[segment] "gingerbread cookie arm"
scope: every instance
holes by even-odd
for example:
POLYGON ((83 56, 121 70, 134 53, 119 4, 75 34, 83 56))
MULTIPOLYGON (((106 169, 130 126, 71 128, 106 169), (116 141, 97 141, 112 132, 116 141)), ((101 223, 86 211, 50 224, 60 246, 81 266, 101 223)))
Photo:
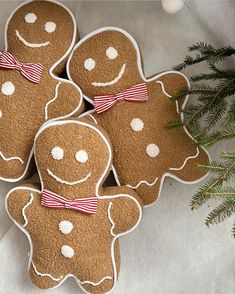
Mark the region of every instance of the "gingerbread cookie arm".
MULTIPOLYGON (((190 86, 189 81, 186 76, 181 73, 175 71, 171 71, 169 72, 163 73, 159 75, 155 82, 161 87, 161 89, 166 96, 170 98, 173 96, 178 95, 178 94, 188 90, 190 86)), ((183 97, 177 101, 177 112, 179 113, 181 109, 182 110, 184 102, 185 99, 183 97)))
POLYGON ((6 198, 6 209, 10 217, 17 223, 21 226, 26 227, 28 223, 27 216, 26 217, 27 209, 33 202, 37 194, 41 194, 36 185, 25 185, 25 186, 14 188, 9 192, 6 198))
POLYGON ((201 168, 200 170, 200 165, 208 165, 210 160, 209 159, 209 155, 203 148, 199 147, 195 147, 195 153, 190 156, 189 156, 183 161, 181 165, 173 167, 172 166, 169 170, 170 174, 185 182, 192 182, 200 180, 207 175, 201 168))
POLYGON ((134 191, 127 187, 110 187, 104 189, 106 195, 118 195, 111 199, 108 207, 108 216, 112 225, 111 234, 115 236, 125 233, 134 229, 139 223, 142 216, 142 203, 140 199, 134 191))
POLYGON ((65 82, 61 79, 62 80, 59 80, 55 88, 55 94, 53 98, 49 101, 47 103, 45 107, 45 120, 47 120, 54 119, 59 117, 61 118, 65 118, 74 115, 78 115, 83 112, 84 108, 83 98, 82 97, 82 93, 79 87, 74 84, 70 82, 65 82))

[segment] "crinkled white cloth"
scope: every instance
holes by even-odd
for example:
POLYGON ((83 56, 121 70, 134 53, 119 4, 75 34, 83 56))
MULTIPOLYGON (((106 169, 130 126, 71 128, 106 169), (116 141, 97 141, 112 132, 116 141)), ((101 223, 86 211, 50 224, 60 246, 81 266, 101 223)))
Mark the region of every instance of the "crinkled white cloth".
MULTIPOLYGON (((211 203, 196 212, 191 212, 189 205, 191 197, 195 191, 199 188, 200 184, 190 185, 181 184, 171 179, 166 179, 161 197, 156 205, 145 209, 142 223, 136 231, 121 239, 121 246, 122 264, 119 282, 113 293, 118 294, 210 294, 235 294, 235 241, 230 235, 232 219, 209 229, 204 225, 204 218, 215 203, 211 203)), ((142 50, 146 75, 151 75, 170 68, 174 65, 181 62, 185 55, 187 46, 203 39, 217 46, 229 44, 235 46, 234 30, 235 10, 235 1, 192 1, 188 0, 189 8, 185 7, 181 12, 175 15, 169 15, 162 11, 160 2, 155 1, 151 2, 124 1, 108 2, 91 2, 65 1, 76 15, 81 36, 93 30, 106 25, 120 26, 133 34, 142 50)), ((35 294, 41 292, 32 286, 27 277, 27 269, 29 245, 26 237, 10 220, 4 210, 4 196, 13 185, 0 182, 0 294, 35 294)), ((1 1, 0 18, 0 50, 4 49, 3 31, 7 17, 13 9, 21 1, 1 1)), ((69 280, 50 293, 77 293, 81 292, 73 280, 69 280)), ((234 150, 234 141, 221 144, 209 151, 214 159, 221 150, 234 150)), ((202 65, 198 69, 205 69, 202 65)))

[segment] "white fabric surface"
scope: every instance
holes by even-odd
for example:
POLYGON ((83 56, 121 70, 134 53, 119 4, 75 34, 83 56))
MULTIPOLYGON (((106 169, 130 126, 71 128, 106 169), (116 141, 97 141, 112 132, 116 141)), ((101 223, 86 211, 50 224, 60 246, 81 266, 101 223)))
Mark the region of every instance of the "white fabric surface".
MULTIPOLYGON (((204 224, 204 218, 215 203, 211 203, 196 212, 191 212, 189 205, 191 197, 201 184, 189 185, 179 183, 172 179, 166 179, 160 200, 154 206, 145 209, 142 223, 136 231, 121 239, 121 248, 122 264, 119 282, 113 293, 118 294, 189 294, 235 294, 235 241, 230 235, 232 219, 228 220, 222 224, 208 229, 204 224)), ((136 39, 142 51, 146 76, 151 75, 170 68, 183 60, 187 46, 197 41, 204 40, 218 46, 229 44, 235 46, 234 31, 235 1, 187 1, 189 8, 185 7, 182 11, 175 15, 170 15, 163 12, 160 2, 119 1, 113 2, 92 2, 64 1, 76 15, 81 36, 99 27, 107 25, 119 26, 130 32, 136 39)), ((0 294, 36 293, 42 293, 32 286, 27 277, 27 268, 29 245, 26 237, 10 220, 4 211, 4 200, 6 193, 13 185, 0 182, 0 294)), ((20 1, 0 1, 0 50, 4 49, 4 27, 8 16, 12 10, 20 1)), ((50 293, 82 293, 73 280, 69 279, 60 287, 50 293)), ((219 144, 210 150, 212 157, 216 158, 221 150, 234 150, 234 141, 219 144)))

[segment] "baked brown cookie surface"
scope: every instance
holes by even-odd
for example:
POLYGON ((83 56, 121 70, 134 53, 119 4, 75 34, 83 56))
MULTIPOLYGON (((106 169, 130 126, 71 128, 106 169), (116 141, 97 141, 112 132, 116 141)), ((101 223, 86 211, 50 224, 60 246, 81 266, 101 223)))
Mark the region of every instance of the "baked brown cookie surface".
POLYGON ((0 175, 0 179, 13 182, 18 181, 24 178, 27 172, 32 156, 32 148, 35 135, 40 126, 47 120, 55 119, 81 113, 83 109, 82 95, 78 86, 73 83, 57 77, 64 69, 65 61, 73 46, 76 40, 77 31, 74 17, 68 9, 58 2, 48 1, 32 1, 24 3, 14 11, 7 22, 6 29, 5 51, 0 54, 0 175))
POLYGON ((114 147, 114 171, 117 182, 121 185, 126 185, 134 189, 142 199, 146 206, 156 201, 160 193, 165 177, 169 176, 185 183, 192 183, 200 180, 205 176, 204 172, 198 168, 198 164, 207 164, 209 160, 207 151, 200 147, 195 147, 195 143, 186 129, 166 130, 167 122, 183 119, 182 111, 187 99, 181 99, 174 103, 170 97, 189 87, 189 83, 186 77, 181 73, 174 71, 163 72, 148 79, 143 74, 140 51, 134 39, 124 30, 107 26, 91 33, 82 39, 75 47, 68 61, 67 68, 69 78, 80 86, 87 100, 94 105, 94 111, 90 111, 87 116, 106 130, 114 147))
POLYGON ((41 182, 41 189, 33 185, 18 187, 9 192, 6 201, 6 207, 11 218, 25 233, 29 239, 31 247, 31 253, 29 263, 29 272, 32 282, 40 288, 45 289, 58 286, 70 276, 74 277, 81 288, 87 293, 105 293, 113 289, 117 281, 120 267, 120 259, 118 238, 136 228, 140 221, 142 213, 141 201, 133 190, 127 187, 101 187, 110 170, 112 162, 112 151, 108 137, 101 128, 84 120, 64 120, 66 121, 49 122, 40 129, 36 137, 34 150, 36 162, 41 182))

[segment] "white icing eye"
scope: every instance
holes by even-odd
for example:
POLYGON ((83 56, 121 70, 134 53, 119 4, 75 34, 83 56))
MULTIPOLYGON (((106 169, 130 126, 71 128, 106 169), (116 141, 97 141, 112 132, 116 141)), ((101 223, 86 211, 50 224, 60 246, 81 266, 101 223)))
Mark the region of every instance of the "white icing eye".
POLYGON ((0 119, 2 116, 2 111, 0 109, 0 119))
POLYGON ((160 151, 158 146, 155 144, 152 143, 148 145, 146 149, 146 152, 148 156, 153 158, 159 155, 160 151))
POLYGON ((58 147, 54 147, 51 151, 51 152, 53 159, 58 160, 59 160, 63 159, 64 155, 64 150, 62 148, 58 147))
POLYGON ((115 59, 118 55, 118 54, 117 50, 113 47, 109 47, 106 51, 106 56, 110 59, 115 59))
POLYGON ((144 124, 142 120, 138 118, 134 118, 134 120, 133 118, 130 124, 133 131, 137 132, 141 131, 144 127, 144 124))
POLYGON ((1 89, 2 94, 7 95, 5 96, 10 96, 14 93, 15 89, 15 87, 13 83, 9 81, 8 81, 4 83, 3 82, 1 89))
POLYGON ((88 159, 88 155, 86 151, 82 150, 79 150, 75 155, 76 160, 81 163, 85 163, 88 159))
POLYGON ((37 16, 33 13, 27 13, 24 18, 26 19, 24 20, 28 23, 33 23, 37 20, 37 16))
POLYGON ((69 221, 63 220, 65 221, 61 221, 59 224, 59 229, 63 234, 67 235, 71 233, 73 229, 73 224, 69 221))
POLYGON ((45 27, 45 31, 49 33, 53 33, 56 29, 56 23, 52 22, 46 22, 45 27))
POLYGON ((61 252, 64 257, 68 258, 72 258, 74 256, 74 252, 73 248, 67 245, 63 245, 61 248, 61 252))
POLYGON ((85 60, 84 63, 84 68, 88 70, 89 71, 93 70, 94 69, 96 64, 95 62, 96 61, 91 58, 89 58, 85 60))

